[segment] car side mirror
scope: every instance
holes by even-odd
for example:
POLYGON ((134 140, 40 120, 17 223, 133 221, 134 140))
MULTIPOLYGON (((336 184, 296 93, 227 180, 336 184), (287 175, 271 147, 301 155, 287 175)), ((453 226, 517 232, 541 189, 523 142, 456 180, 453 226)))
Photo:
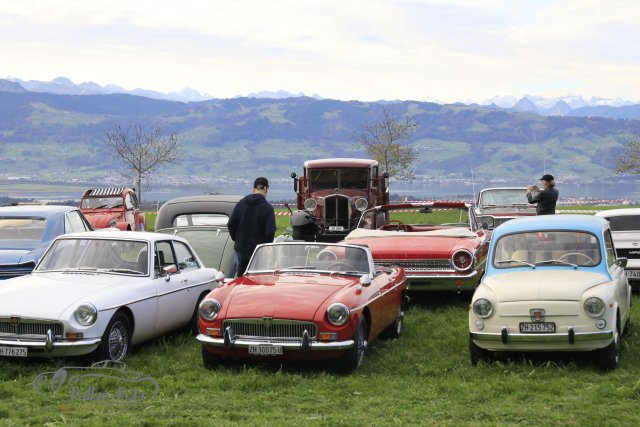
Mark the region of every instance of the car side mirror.
POLYGON ((178 270, 176 265, 175 264, 171 264, 166 266, 162 268, 163 276, 165 277, 165 281, 169 281, 170 279, 171 274, 175 274, 178 270))
POLYGON ((371 285, 372 280, 371 276, 367 274, 368 275, 365 275, 360 277, 360 283, 363 287, 367 287, 371 285))
POLYGON ((291 178, 293 178, 294 182, 294 192, 296 192, 297 194, 298 188, 298 183, 297 174, 294 172, 291 173, 291 178))
POLYGON ((615 264, 620 267, 624 268, 627 266, 628 260, 626 257, 624 257, 616 259, 615 264))

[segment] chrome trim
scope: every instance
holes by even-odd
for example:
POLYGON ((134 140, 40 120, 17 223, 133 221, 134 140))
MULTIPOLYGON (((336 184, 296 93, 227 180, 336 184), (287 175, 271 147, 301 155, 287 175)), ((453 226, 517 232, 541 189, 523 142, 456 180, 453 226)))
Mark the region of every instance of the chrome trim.
POLYGON ((407 279, 465 279, 472 278, 478 275, 477 270, 473 270, 470 274, 466 275, 459 275, 455 274, 449 275, 434 275, 430 274, 414 275, 406 275, 407 279))
MULTIPOLYGON (((280 346, 287 350, 304 350, 304 339, 297 342, 280 342, 272 343, 268 341, 244 339, 236 337, 231 347, 233 349, 244 349, 250 346, 269 345, 280 346)), ((351 340, 327 342, 322 342, 310 339, 308 343, 308 351, 340 350, 345 350, 353 347, 355 341, 351 340)), ((202 343, 214 347, 225 348, 225 342, 224 338, 215 338, 202 334, 197 334, 196 339, 202 343)))
MULTIPOLYGON (((101 342, 101 338, 96 338, 92 339, 71 341, 52 341, 52 350, 59 348, 71 348, 78 347, 76 348, 95 346, 101 342)), ((45 350, 47 343, 43 340, 20 340, 18 339, 14 340, 0 339, 0 345, 16 346, 27 347, 36 349, 45 350)))
MULTIPOLYGON (((516 333, 514 334, 508 333, 508 342, 559 342, 570 343, 571 335, 570 333, 541 334, 524 334, 516 333)), ((594 341, 612 339, 614 335, 613 331, 591 332, 573 332, 573 338, 575 342, 584 341, 594 341)), ((472 339, 480 341, 503 342, 503 333, 487 333, 471 332, 470 335, 472 339)))

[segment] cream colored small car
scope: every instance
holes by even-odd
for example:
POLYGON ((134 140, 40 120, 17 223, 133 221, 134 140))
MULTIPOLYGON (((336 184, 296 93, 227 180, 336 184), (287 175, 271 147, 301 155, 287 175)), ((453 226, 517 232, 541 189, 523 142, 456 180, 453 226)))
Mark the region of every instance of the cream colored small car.
POLYGON ((473 296, 469 312, 469 345, 471 362, 490 361, 496 352, 529 352, 538 351, 567 352, 592 352, 602 369, 615 369, 619 362, 622 334, 627 328, 630 318, 631 290, 624 270, 627 258, 617 258, 609 224, 605 219, 584 215, 550 215, 512 220, 495 229, 490 245, 486 273, 473 296))

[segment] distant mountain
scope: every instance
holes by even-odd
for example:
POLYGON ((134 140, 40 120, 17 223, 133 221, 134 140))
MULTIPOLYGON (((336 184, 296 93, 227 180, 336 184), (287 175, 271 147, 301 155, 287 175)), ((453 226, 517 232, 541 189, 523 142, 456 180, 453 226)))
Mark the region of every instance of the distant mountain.
POLYGON ((518 112, 522 112, 539 113, 537 106, 529 99, 525 97, 524 97, 518 101, 514 106, 510 108, 510 110, 518 112))
POLYGON ((3 79, 0 79, 0 91, 2 92, 6 92, 23 93, 27 91, 24 87, 19 84, 19 83, 3 79))
MULTIPOLYGON (((282 99, 238 98, 185 103, 124 94, 89 95, 66 95, 32 92, 0 91, 0 161, 3 166, 0 178, 8 176, 67 183, 91 179, 100 181, 122 167, 104 148, 104 132, 118 125, 140 124, 150 127, 160 126, 164 132, 178 134, 184 155, 180 163, 163 168, 158 179, 167 184, 181 185, 186 178, 204 181, 223 176, 225 180, 242 179, 260 174, 287 181, 292 170, 299 171, 304 160, 327 157, 362 157, 367 155, 354 145, 353 135, 361 131, 363 126, 381 119, 381 104, 355 101, 318 100, 308 97, 290 97, 282 99)), ((619 120, 597 117, 543 116, 491 107, 401 101, 386 104, 385 108, 398 118, 409 113, 418 126, 409 143, 417 149, 418 157, 414 165, 420 179, 439 181, 450 180, 470 180, 472 169, 476 182, 507 179, 525 184, 538 177, 544 168, 558 178, 559 182, 581 182, 614 180, 615 159, 627 136, 640 134, 640 120, 619 120)), ((531 100, 521 100, 521 108, 531 108, 531 100)))
POLYGON ((630 105, 617 107, 607 106, 584 107, 577 109, 571 111, 568 115, 578 117, 603 117, 615 119, 625 119, 640 120, 640 104, 630 105))

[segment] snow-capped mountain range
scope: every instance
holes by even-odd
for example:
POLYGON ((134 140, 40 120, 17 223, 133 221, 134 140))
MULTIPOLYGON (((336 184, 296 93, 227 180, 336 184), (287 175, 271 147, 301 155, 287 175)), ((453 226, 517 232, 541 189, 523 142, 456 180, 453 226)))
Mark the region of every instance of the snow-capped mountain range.
MULTIPOLYGON (((0 90, 9 91, 24 91, 76 95, 123 93, 151 98, 185 102, 194 102, 215 99, 213 95, 202 93, 192 88, 185 88, 178 92, 164 93, 148 89, 139 88, 128 90, 116 85, 110 84, 103 86, 93 82, 85 82, 77 84, 64 77, 58 77, 49 82, 34 80, 24 80, 12 77, 6 77, 4 85, 0 85, 0 90)), ((513 96, 497 96, 481 101, 470 100, 460 101, 461 104, 481 106, 492 106, 512 111, 537 113, 543 115, 566 115, 573 110, 585 107, 625 107, 639 103, 618 98, 610 99, 597 97, 585 98, 579 95, 569 95, 553 98, 547 98, 536 95, 526 95, 521 98, 513 96)), ((296 94, 281 90, 276 91, 263 91, 241 95, 237 97, 282 99, 287 98, 308 96, 301 92, 296 94)), ((446 103, 434 98, 424 97, 421 101, 442 104, 446 103)), ((323 99, 319 94, 309 95, 316 99, 323 99)), ((379 100, 380 103, 400 102, 379 100)))

